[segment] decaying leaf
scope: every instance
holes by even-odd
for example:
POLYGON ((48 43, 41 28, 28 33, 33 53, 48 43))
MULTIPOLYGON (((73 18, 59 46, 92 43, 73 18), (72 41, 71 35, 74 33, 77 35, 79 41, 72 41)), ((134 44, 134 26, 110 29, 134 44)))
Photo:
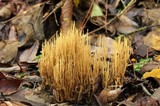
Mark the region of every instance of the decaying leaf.
POLYGON ((135 51, 135 54, 139 56, 144 57, 148 54, 148 47, 146 45, 142 44, 140 45, 139 45, 135 51))
POLYGON ((103 104, 105 104, 113 101, 117 99, 119 95, 122 91, 121 88, 117 88, 119 89, 111 90, 103 89, 98 98, 101 102, 103 104))
POLYGON ((44 37, 43 27, 42 18, 42 10, 44 6, 45 5, 43 5, 38 4, 34 6, 23 12, 19 13, 16 17, 16 18, 13 19, 12 22, 15 26, 17 31, 18 31, 19 34, 18 38, 21 43, 19 46, 20 47, 26 44, 27 43, 31 45, 35 42, 34 41, 38 40, 42 40, 44 37))
POLYGON ((121 33, 126 34, 136 31, 136 27, 138 27, 138 24, 132 20, 127 17, 128 16, 123 15, 119 17, 119 21, 116 23, 115 24, 116 30, 121 33))
POLYGON ((155 91, 151 97, 156 100, 160 100, 160 94, 159 96, 160 92, 160 87, 156 89, 155 90, 155 91))
MULTIPOLYGON (((25 95, 32 94, 30 93, 34 94, 32 93, 34 92, 29 89, 22 89, 24 90, 19 90, 19 91, 10 95, 6 95, 4 96, 8 98, 6 99, 10 99, 9 100, 14 102, 15 103, 15 102, 13 101, 18 101, 23 103, 27 105, 28 106, 45 106, 47 105, 43 103, 43 104, 35 102, 31 100, 26 99, 25 96, 25 95)), ((0 96, 0 100, 3 100, 4 102, 4 98, 0 96)), ((43 97, 47 99, 50 97, 43 97)), ((15 105, 16 104, 12 105, 10 106, 17 106, 15 105)), ((22 105, 21 105, 19 106, 24 106, 22 105)))
POLYGON ((144 44, 149 47, 154 49, 160 51, 160 45, 159 47, 160 43, 160 29, 159 28, 155 28, 155 29, 148 33, 146 37, 144 37, 143 41, 144 39, 144 44))
POLYGON ((17 92, 18 89, 20 85, 23 81, 24 80, 16 79, 1 79, 0 82, 0 86, 1 84, 0 88, 0 92, 3 92, 4 95, 9 95, 13 93, 17 92))
POLYGON ((3 21, 4 20, 10 17, 15 8, 14 9, 14 4, 11 2, 9 3, 5 6, 2 8, 0 8, 0 17, 3 21))
POLYGON ((146 64, 140 69, 140 71, 143 75, 145 72, 149 72, 154 69, 156 69, 160 67, 160 63, 156 62, 150 62, 146 64))
POLYGON ((119 18, 120 21, 124 24, 125 24, 129 26, 138 27, 139 25, 135 22, 129 18, 125 15, 121 15, 119 18))
POLYGON ((8 41, 0 41, 0 63, 6 63, 10 61, 17 56, 19 42, 17 41, 10 41, 6 40, 8 41))
POLYGON ((20 62, 24 62, 25 60, 25 62, 29 61, 33 61, 36 57, 36 54, 38 50, 39 46, 39 41, 36 41, 31 48, 27 49, 24 51, 23 52, 20 56, 19 59, 20 62))
POLYGON ((98 47, 98 41, 99 43, 102 39, 103 44, 104 42, 104 47, 105 45, 108 49, 108 53, 109 55, 113 54, 114 50, 114 46, 112 45, 118 45, 116 41, 113 39, 109 37, 107 37, 104 35, 95 35, 90 37, 92 47, 91 45, 91 52, 94 53, 98 50, 102 50, 102 47, 98 47))
POLYGON ((157 9, 147 9, 143 12, 142 17, 143 15, 143 20, 142 18, 143 23, 147 24, 148 25, 159 25, 160 23, 160 18, 159 20, 160 14, 159 15, 160 12, 160 8, 155 8, 157 9))

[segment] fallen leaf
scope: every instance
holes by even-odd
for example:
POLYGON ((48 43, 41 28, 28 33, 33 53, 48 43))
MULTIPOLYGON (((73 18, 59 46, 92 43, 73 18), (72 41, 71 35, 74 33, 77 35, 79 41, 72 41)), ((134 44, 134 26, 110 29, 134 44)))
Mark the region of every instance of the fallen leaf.
POLYGON ((119 18, 119 21, 115 23, 115 25, 113 26, 115 26, 117 31, 124 34, 128 34, 136 31, 138 29, 135 27, 138 27, 138 24, 130 19, 126 16, 125 15, 121 15, 119 18))
POLYGON ((14 4, 11 2, 10 1, 7 5, 0 9, 0 16, 2 20, 8 19, 11 15, 12 13, 13 10, 14 12, 14 4))
MULTIPOLYGON (((12 101, 18 101, 24 103, 28 106, 45 106, 47 105, 43 103, 43 104, 35 102, 31 100, 26 99, 25 96, 25 94, 26 96, 29 91, 30 93, 30 90, 28 89, 25 89, 21 90, 17 91, 19 92, 14 93, 11 95, 6 95, 4 96, 12 101)), ((1 101, 5 99, 4 98, 0 96, 0 99, 1 101)), ((47 98, 47 97, 46 96, 46 98, 47 98)))
POLYGON ((32 46, 33 43, 37 40, 42 40, 44 37, 42 18, 42 12, 44 5, 40 4, 36 4, 38 5, 34 5, 34 6, 29 8, 25 11, 19 13, 12 21, 13 25, 15 25, 15 27, 18 33, 18 39, 20 43, 19 47, 21 47, 27 45, 32 46))
POLYGON ((120 21, 124 24, 129 26, 138 27, 139 25, 135 22, 129 18, 125 15, 121 15, 119 18, 120 21))
POLYGON ((160 87, 156 89, 155 90, 151 97, 156 100, 160 100, 160 87))
POLYGON ((102 47, 98 47, 98 41, 99 43, 101 39, 104 44, 104 47, 105 45, 108 49, 109 56, 110 55, 114 53, 114 48, 113 50, 114 46, 112 45, 118 45, 116 41, 113 39, 109 37, 107 37, 104 35, 100 35, 96 36, 96 35, 92 37, 91 35, 91 38, 90 38, 92 42, 90 43, 94 46, 91 46, 91 52, 94 53, 99 50, 102 50, 102 47))
POLYGON ((37 82, 35 83, 39 82, 38 83, 41 82, 42 82, 42 78, 38 76, 34 75, 30 76, 27 76, 23 77, 24 80, 28 82, 37 82))
POLYGON ((120 25, 116 25, 116 30, 120 33, 124 34, 128 34, 136 31, 136 28, 135 28, 131 26, 126 26, 119 24, 120 25))
POLYGON ((154 69, 156 69, 160 67, 160 64, 157 62, 150 62, 144 65, 143 66, 140 70, 140 71, 143 75, 145 72, 149 72, 154 69))
POLYGON ((144 39, 144 44, 149 47, 154 49, 155 50, 160 51, 160 45, 159 47, 160 43, 160 37, 159 32, 160 34, 160 29, 156 28, 154 29, 148 33, 146 37, 144 37, 143 41, 144 39))
POLYGON ((36 58, 36 56, 39 46, 39 41, 36 41, 31 48, 27 49, 24 51, 22 53, 19 58, 20 63, 21 62, 25 62, 32 61, 36 58))
POLYGON ((160 11, 160 8, 157 8, 153 9, 145 9, 142 14, 143 18, 142 17, 142 22, 145 23, 145 24, 150 26, 151 25, 159 25, 160 23, 160 18, 159 20, 160 14, 159 15, 160 11))
POLYGON ((0 41, 0 63, 6 63, 10 61, 17 56, 19 42, 15 41, 11 41, 5 40, 7 41, 0 41))
POLYGON ((102 10, 101 9, 98 4, 94 3, 93 6, 91 13, 91 18, 97 16, 103 16, 102 10))
POLYGON ((119 89, 111 90, 103 89, 99 95, 98 97, 99 101, 103 104, 106 104, 111 102, 117 99, 121 92, 122 92, 121 88, 117 88, 119 89))
POLYGON ((14 93, 17 92, 18 89, 20 85, 23 81, 24 80, 16 79, 0 79, 0 86, 1 84, 0 88, 0 92, 3 92, 4 95, 9 95, 14 93))
POLYGON ((139 45, 135 51, 135 54, 139 56, 144 57, 148 54, 148 47, 146 45, 142 44, 140 45, 139 45))

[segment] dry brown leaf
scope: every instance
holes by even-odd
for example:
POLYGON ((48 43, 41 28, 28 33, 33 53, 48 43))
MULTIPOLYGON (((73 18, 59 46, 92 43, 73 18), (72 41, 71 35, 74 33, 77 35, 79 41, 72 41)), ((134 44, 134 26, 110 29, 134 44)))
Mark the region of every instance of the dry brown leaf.
POLYGON ((90 37, 91 41, 91 46, 92 44, 91 48, 91 52, 94 53, 99 50, 100 50, 104 49, 102 47, 98 47, 98 41, 99 43, 101 39, 103 41, 101 42, 107 43, 105 45, 108 49, 108 51, 109 55, 113 54, 114 50, 114 46, 112 45, 117 45, 117 42, 113 39, 109 37, 107 37, 104 35, 94 35, 90 37))
POLYGON ((13 3, 11 2, 10 1, 7 5, 0 9, 0 16, 2 19, 3 20, 4 20, 10 17, 15 8, 13 3))
POLYGON ((160 100, 160 94, 159 96, 160 92, 160 87, 156 89, 155 90, 155 91, 151 97, 156 100, 160 100))
POLYGON ((135 50, 135 54, 139 56, 144 57, 148 54, 148 47, 145 45, 142 44, 136 47, 138 48, 135 50))
POLYGON ((146 72, 150 72, 152 70, 160 67, 160 64, 157 62, 152 62, 145 64, 140 70, 140 71, 142 74, 146 72))
POLYGON ((29 44, 31 46, 34 42, 34 41, 38 40, 42 40, 44 37, 43 27, 42 18, 42 10, 44 6, 45 5, 42 5, 38 4, 34 6, 25 11, 22 12, 18 14, 14 20, 12 20, 12 22, 15 26, 17 31, 18 31, 19 34, 18 38, 21 43, 19 46, 19 47, 29 44))
POLYGON ((123 15, 119 17, 119 21, 116 23, 114 24, 116 25, 114 25, 117 31, 121 33, 126 34, 136 31, 136 27, 138 27, 138 24, 132 20, 127 17, 128 16, 123 15))
POLYGON ((138 27, 138 24, 126 16, 125 15, 121 15, 119 18, 120 21, 124 24, 129 26, 138 27))
MULTIPOLYGON (((27 104, 27 106, 46 106, 46 104, 44 103, 40 104, 42 103, 38 103, 31 100, 26 99, 25 96, 26 94, 27 96, 29 92, 35 93, 34 92, 28 89, 22 89, 24 90, 19 90, 19 91, 11 95, 8 95, 7 98, 8 98, 12 101, 15 102, 13 101, 17 101, 27 104)), ((2 97, 0 97, 1 102, 3 100, 5 99, 2 97)), ((47 99, 50 97, 45 97, 43 98, 47 99)), ((13 106, 15 106, 14 104, 13 106)))
POLYGON ((100 16, 98 16, 90 18, 90 21, 94 24, 98 26, 100 26, 104 25, 104 17, 100 16))
POLYGON ((23 52, 20 56, 19 59, 20 63, 21 62, 33 61, 36 57, 36 54, 38 50, 39 46, 39 41, 36 41, 31 48, 27 49, 24 51, 23 52))
POLYGON ((158 28, 153 29, 151 32, 148 33, 146 37, 144 37, 144 38, 143 41, 144 39, 144 44, 149 47, 156 50, 160 51, 160 45, 159 47, 160 43, 160 29, 158 28))
POLYGON ((128 34, 136 31, 136 28, 135 28, 131 26, 125 26, 121 24, 117 25, 119 24, 116 25, 116 30, 121 33, 124 34, 128 34))
POLYGON ((160 17, 159 19, 160 15, 159 12, 160 14, 160 8, 155 8, 157 9, 147 9, 142 13, 143 19, 142 17, 142 22, 148 25, 159 25, 160 23, 160 17))
POLYGON ((122 91, 119 87, 118 89, 112 90, 103 89, 98 97, 99 101, 103 104, 105 104, 113 101, 116 100, 122 91))
POLYGON ((14 93, 18 91, 18 89, 20 86, 20 84, 24 81, 20 79, 1 79, 0 82, 1 87, 0 88, 0 92, 3 92, 4 95, 9 95, 14 93))
POLYGON ((10 41, 6 40, 8 41, 0 41, 0 63, 6 63, 10 61, 16 57, 17 55, 18 50, 18 46, 19 42, 17 41, 10 41))

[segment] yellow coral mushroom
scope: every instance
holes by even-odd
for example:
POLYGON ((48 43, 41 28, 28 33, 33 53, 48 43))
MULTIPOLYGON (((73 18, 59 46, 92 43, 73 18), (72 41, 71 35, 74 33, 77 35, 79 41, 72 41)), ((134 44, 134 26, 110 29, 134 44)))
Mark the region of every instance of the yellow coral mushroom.
POLYGON ((41 76, 45 79, 47 84, 52 85, 56 92, 55 96, 57 101, 61 102, 66 101, 80 101, 85 98, 88 102, 90 100, 93 94, 94 89, 93 84, 94 86, 94 80, 97 76, 100 70, 99 68, 100 62, 99 65, 97 61, 93 62, 95 65, 94 64, 93 69, 92 71, 91 64, 91 59, 92 59, 91 55, 91 51, 89 43, 86 42, 86 38, 82 37, 82 34, 74 27, 73 27, 68 31, 67 31, 66 35, 62 35, 60 32, 60 36, 56 39, 52 41, 48 42, 45 42, 42 49, 42 57, 40 63, 40 70, 41 76))
MULTIPOLYGON (((60 32, 60 36, 53 40, 44 43, 43 47, 42 48, 42 55, 41 60, 39 64, 40 69, 40 73, 46 83, 53 87, 54 91, 55 99, 59 102, 70 101, 75 102, 85 100, 90 101, 94 93, 94 84, 95 80, 98 75, 98 74, 102 74, 103 83, 104 87, 108 88, 110 86, 121 85, 123 82, 124 74, 126 69, 129 56, 129 47, 126 38, 124 38, 123 42, 120 40, 118 40, 117 44, 113 45, 114 52, 112 56, 110 57, 112 61, 107 61, 108 56, 107 51, 107 47, 102 44, 107 43, 105 42, 100 42, 101 45, 98 46, 102 47, 102 49, 96 51, 93 57, 92 58, 91 51, 91 47, 88 40, 88 36, 84 38, 82 33, 77 29, 74 26, 68 30, 65 35, 61 33, 60 32)), ((114 88, 116 87, 111 87, 114 88)))

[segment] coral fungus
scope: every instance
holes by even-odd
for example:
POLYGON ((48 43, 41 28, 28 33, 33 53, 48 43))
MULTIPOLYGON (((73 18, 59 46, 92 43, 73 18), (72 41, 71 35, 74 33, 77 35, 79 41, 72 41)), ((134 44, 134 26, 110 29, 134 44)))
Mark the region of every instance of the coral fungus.
POLYGON ((123 43, 120 39, 116 44, 113 45, 114 52, 111 57, 111 61, 107 61, 108 56, 107 51, 107 47, 102 44, 107 44, 103 42, 100 42, 100 47, 102 47, 102 49, 95 52, 94 56, 91 55, 91 47, 89 43, 88 37, 84 37, 82 33, 77 29, 73 26, 74 27, 70 28, 65 35, 61 33, 60 32, 60 36, 53 40, 44 43, 42 50, 42 57, 39 65, 40 67, 40 72, 46 83, 53 87, 54 91, 55 90, 54 94, 55 98, 58 102, 68 101, 77 102, 84 100, 90 101, 94 93, 94 84, 95 80, 98 75, 98 74, 102 74, 103 83, 104 87, 108 87, 114 85, 119 85, 123 83, 123 80, 124 74, 129 56, 129 47, 127 44, 127 39, 126 41, 125 37, 123 43))

